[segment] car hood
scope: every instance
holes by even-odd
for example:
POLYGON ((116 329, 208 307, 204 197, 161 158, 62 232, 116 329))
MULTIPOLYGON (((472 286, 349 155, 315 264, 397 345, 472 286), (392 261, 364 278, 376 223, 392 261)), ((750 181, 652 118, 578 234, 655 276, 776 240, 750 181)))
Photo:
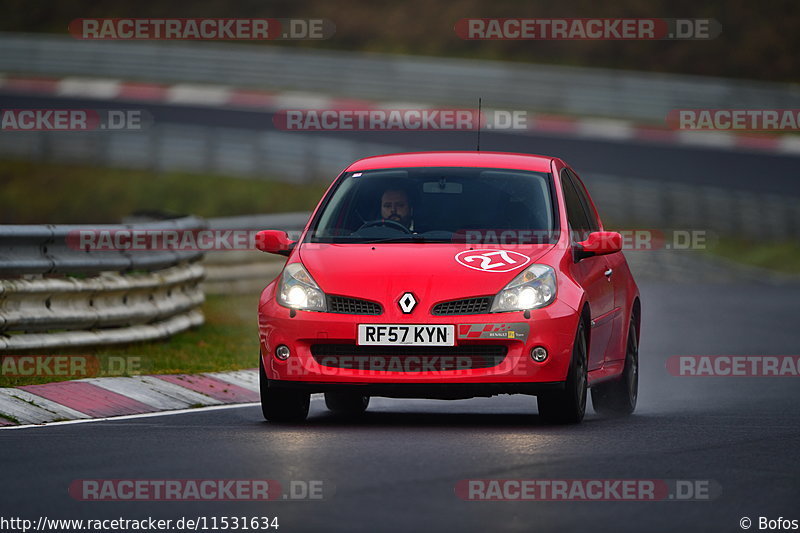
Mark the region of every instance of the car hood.
POLYGON ((428 308, 438 302, 475 296, 494 295, 527 267, 535 262, 554 246, 553 244, 509 247, 506 255, 497 254, 501 249, 476 248, 472 250, 461 244, 438 243, 332 244, 303 243, 299 249, 300 260, 325 293, 374 300, 385 304, 397 300, 406 292, 413 292, 419 303, 428 308), (474 257, 488 253, 485 258, 474 257))

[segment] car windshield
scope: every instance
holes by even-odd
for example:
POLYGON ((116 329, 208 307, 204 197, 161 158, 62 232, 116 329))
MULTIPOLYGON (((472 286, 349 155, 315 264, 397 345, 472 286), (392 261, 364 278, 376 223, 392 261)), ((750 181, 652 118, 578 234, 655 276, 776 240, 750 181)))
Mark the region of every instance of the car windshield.
POLYGON ((307 241, 334 243, 460 242, 488 243, 510 238, 517 244, 555 242, 557 228, 550 174, 530 171, 490 168, 421 167, 415 168, 367 170, 346 173, 325 200, 313 223, 307 241))

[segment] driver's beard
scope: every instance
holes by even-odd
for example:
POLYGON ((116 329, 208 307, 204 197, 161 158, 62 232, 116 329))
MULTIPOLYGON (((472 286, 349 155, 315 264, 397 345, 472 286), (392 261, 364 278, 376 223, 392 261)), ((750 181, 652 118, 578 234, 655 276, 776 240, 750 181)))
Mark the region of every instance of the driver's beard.
POLYGON ((401 224, 408 228, 409 227, 411 222, 411 218, 410 217, 406 218, 401 217, 398 215, 390 215, 387 219, 401 224))

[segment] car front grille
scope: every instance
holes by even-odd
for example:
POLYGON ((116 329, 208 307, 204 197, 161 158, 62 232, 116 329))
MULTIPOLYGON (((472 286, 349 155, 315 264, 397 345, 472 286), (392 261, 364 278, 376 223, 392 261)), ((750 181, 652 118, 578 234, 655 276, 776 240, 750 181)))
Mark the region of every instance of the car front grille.
POLYGON ((328 311, 334 313, 364 315, 378 315, 382 314, 382 308, 380 304, 366 300, 341 296, 328 295, 328 311))
POLYGON ((434 306, 431 314, 438 315, 463 315, 488 313, 492 302, 492 297, 480 297, 456 300, 440 303, 434 306))
POLYGON ((473 345, 424 347, 416 346, 359 346, 352 344, 315 344, 311 346, 312 357, 322 366, 348 369, 393 372, 449 371, 458 370, 489 368, 499 365, 505 359, 508 350, 507 346, 498 344, 477 344, 473 345))

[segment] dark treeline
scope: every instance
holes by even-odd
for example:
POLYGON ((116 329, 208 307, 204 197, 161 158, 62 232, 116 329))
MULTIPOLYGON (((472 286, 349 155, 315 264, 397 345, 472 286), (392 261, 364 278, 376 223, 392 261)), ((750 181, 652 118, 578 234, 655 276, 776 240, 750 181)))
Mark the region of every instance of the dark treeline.
POLYGON ((798 82, 798 56, 800 52, 800 2, 789 0, 707 2, 686 0, 617 0, 612 2, 551 0, 533 1, 499 0, 415 0, 390 2, 378 0, 246 0, 240 1, 202 0, 186 3, 140 0, 116 0, 112 2, 69 0, 55 2, 22 0, 2 2, 3 12, 0 30, 11 31, 66 33, 69 21, 76 18, 114 17, 316 17, 331 19, 337 26, 336 35, 331 40, 280 42, 284 46, 324 48, 491 59, 744 78, 769 81, 798 82), (456 36, 453 26, 459 19, 471 17, 557 18, 627 17, 714 18, 722 25, 722 35, 712 41, 465 41, 456 36))

